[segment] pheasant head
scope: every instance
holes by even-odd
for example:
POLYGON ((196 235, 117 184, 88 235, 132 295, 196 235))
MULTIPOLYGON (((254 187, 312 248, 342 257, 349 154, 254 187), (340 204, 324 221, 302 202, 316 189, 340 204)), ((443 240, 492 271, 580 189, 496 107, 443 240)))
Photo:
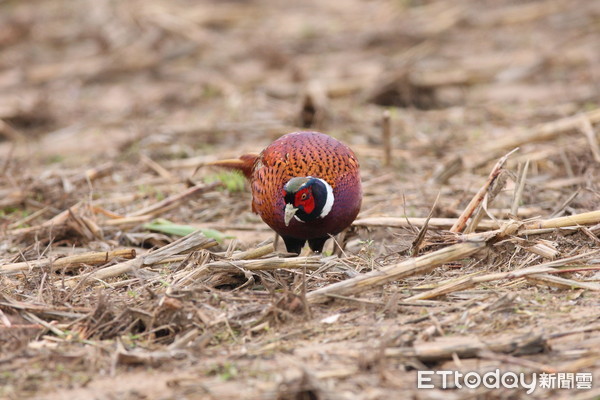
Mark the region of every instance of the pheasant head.
POLYGON ((307 177, 295 177, 289 180, 284 186, 282 194, 285 200, 284 217, 285 226, 288 226, 293 217, 300 222, 306 222, 327 216, 333 207, 334 201, 333 189, 329 183, 322 179, 309 176, 307 177))

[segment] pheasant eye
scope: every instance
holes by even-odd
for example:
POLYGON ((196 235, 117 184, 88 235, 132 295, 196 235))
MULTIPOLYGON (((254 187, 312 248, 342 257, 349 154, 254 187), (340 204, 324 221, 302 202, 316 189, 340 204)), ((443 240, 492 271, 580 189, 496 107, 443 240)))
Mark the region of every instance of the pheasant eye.
POLYGON ((307 198, 307 193, 303 193, 301 197, 301 200, 306 200, 307 198))

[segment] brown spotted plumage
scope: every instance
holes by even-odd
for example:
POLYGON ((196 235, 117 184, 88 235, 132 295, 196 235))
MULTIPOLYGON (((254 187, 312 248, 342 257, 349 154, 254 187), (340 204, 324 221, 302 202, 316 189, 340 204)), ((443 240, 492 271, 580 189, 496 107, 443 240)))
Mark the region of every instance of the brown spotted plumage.
POLYGON ((218 162, 213 164, 241 170, 250 179, 252 192, 252 210, 261 216, 263 220, 284 239, 288 251, 298 253, 307 240, 312 250, 320 253, 326 240, 349 226, 355 220, 360 208, 362 195, 358 161, 350 148, 330 136, 316 132, 295 132, 283 136, 264 149, 259 155, 244 155, 237 163, 230 161, 218 162))

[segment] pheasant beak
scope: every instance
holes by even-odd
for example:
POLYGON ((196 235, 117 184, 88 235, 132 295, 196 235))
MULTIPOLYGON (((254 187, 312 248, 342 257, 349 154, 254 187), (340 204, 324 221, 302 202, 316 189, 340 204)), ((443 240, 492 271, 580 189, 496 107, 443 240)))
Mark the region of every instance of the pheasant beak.
POLYGON ((291 220, 294 216, 298 210, 298 208, 293 207, 293 205, 288 203, 285 208, 284 217, 284 221, 286 226, 289 226, 289 224, 291 220))

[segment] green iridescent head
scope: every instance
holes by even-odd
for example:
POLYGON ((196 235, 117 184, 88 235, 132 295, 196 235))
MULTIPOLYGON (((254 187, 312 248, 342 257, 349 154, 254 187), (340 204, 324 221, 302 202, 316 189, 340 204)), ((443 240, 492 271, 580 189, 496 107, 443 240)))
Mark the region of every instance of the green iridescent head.
POLYGON ((334 202, 334 197, 332 188, 325 180, 309 176, 307 177, 295 177, 291 179, 284 185, 283 194, 285 202, 284 213, 284 222, 287 227, 293 218, 303 223, 327 216, 331 210, 334 202))

